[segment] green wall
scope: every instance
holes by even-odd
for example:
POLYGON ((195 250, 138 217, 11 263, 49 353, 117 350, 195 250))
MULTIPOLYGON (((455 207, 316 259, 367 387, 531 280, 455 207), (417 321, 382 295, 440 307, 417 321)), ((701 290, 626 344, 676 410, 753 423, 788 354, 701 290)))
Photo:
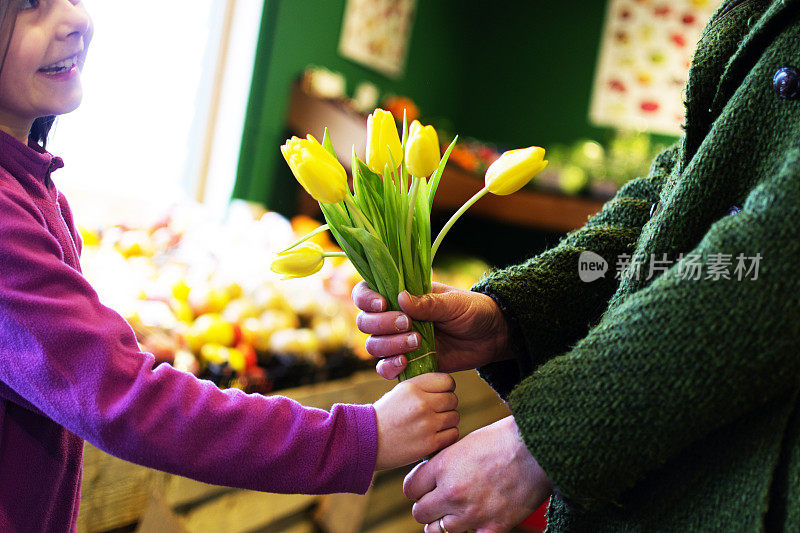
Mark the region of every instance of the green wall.
POLYGON ((296 188, 278 151, 288 134, 284 126, 290 83, 311 63, 344 73, 350 95, 360 81, 373 81, 385 93, 407 94, 419 104, 425 122, 445 117, 458 133, 497 143, 500 147, 567 142, 587 136, 603 140, 607 130, 590 126, 587 117, 591 88, 606 0, 597 2, 514 0, 490 2, 483 0, 418 0, 405 76, 395 81, 338 56, 337 50, 345 0, 266 0, 234 197, 264 202, 269 208, 291 215, 296 188))
POLYGON ((605 10, 606 1, 550 0, 551 1, 469 2, 475 7, 463 10, 461 30, 465 36, 471 36, 465 49, 470 67, 461 83, 466 87, 457 121, 460 131, 477 138, 489 140, 508 147, 535 144, 546 146, 555 142, 568 142, 584 136, 602 138, 606 130, 590 126, 587 119, 596 59, 605 10))
POLYGON ((413 98, 423 110, 434 110, 445 116, 457 115, 459 103, 449 96, 447 88, 460 77, 461 55, 453 43, 460 39, 457 26, 451 23, 451 13, 456 1, 420 0, 413 28, 405 75, 402 79, 393 80, 339 56, 337 52, 345 0, 266 0, 255 65, 253 85, 245 125, 242 148, 234 197, 264 202, 270 208, 290 215, 293 206, 295 186, 288 174, 278 148, 286 139, 285 119, 291 83, 310 63, 341 72, 347 77, 347 90, 350 95, 361 80, 373 82, 385 93, 405 94, 413 98))

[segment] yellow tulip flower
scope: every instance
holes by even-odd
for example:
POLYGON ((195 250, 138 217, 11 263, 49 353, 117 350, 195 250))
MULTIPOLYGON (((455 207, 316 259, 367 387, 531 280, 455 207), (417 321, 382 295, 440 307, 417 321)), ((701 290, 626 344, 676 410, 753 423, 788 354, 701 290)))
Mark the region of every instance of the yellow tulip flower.
POLYGON ((367 165, 371 171, 382 176, 387 165, 392 166, 392 157, 395 165, 400 165, 403 155, 401 143, 394 118, 391 113, 382 109, 377 109, 367 118, 367 138, 366 153, 367 165))
POLYGON ((322 247, 315 243, 307 241, 300 245, 287 251, 277 253, 278 258, 273 261, 271 266, 271 270, 277 273, 284 275, 284 279, 290 279, 303 277, 311 275, 317 272, 322 268, 325 256, 322 247))
POLYGON ((312 197, 319 202, 334 204, 341 202, 345 197, 348 191, 348 184, 346 171, 339 161, 324 148, 310 133, 305 140, 295 136, 290 139, 280 148, 284 157, 297 180, 312 197))
POLYGON ((534 147, 512 150, 503 153, 487 170, 485 174, 485 185, 487 190, 496 195, 507 195, 516 192, 531 180, 537 174, 548 165, 548 161, 544 160, 545 150, 540 147, 534 147))
POLYGON ((419 177, 428 177, 436 170, 439 164, 441 155, 437 132, 432 126, 422 126, 420 122, 416 120, 411 123, 405 149, 406 165, 412 175, 419 177))

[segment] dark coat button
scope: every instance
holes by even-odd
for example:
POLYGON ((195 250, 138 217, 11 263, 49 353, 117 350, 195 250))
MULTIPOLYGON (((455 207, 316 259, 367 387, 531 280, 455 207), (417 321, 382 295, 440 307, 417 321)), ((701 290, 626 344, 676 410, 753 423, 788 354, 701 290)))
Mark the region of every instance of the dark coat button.
POLYGON ((651 219, 660 213, 662 209, 662 205, 660 201, 656 201, 658 202, 652 204, 650 211, 650 215, 649 215, 651 219))
POLYGON ((786 99, 794 99, 800 97, 800 71, 793 67, 783 67, 776 72, 773 78, 773 87, 780 97, 786 99))

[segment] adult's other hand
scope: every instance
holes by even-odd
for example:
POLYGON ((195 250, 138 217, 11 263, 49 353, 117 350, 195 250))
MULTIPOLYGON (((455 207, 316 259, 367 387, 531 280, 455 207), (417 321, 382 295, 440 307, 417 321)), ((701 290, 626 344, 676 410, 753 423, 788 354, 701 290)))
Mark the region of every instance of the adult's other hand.
POLYGON ((521 522, 543 503, 553 490, 548 477, 525 447, 512 416, 510 416, 471 433, 458 442, 440 452, 431 459, 419 465, 406 476, 403 489, 406 496, 415 503, 411 512, 417 521, 426 525, 424 533, 440 533, 438 522, 441 517, 444 527, 451 533, 459 533, 474 529, 479 533, 498 533, 507 531, 521 522))

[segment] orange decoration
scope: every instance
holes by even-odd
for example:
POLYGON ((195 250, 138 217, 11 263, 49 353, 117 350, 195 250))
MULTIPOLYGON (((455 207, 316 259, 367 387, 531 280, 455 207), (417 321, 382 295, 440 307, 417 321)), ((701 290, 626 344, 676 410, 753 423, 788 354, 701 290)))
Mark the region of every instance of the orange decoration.
POLYGON ((410 98, 403 96, 390 96, 385 98, 382 104, 382 108, 390 112, 399 123, 403 120, 403 114, 405 110, 407 122, 410 124, 413 120, 417 120, 419 118, 420 112, 416 104, 410 98))

